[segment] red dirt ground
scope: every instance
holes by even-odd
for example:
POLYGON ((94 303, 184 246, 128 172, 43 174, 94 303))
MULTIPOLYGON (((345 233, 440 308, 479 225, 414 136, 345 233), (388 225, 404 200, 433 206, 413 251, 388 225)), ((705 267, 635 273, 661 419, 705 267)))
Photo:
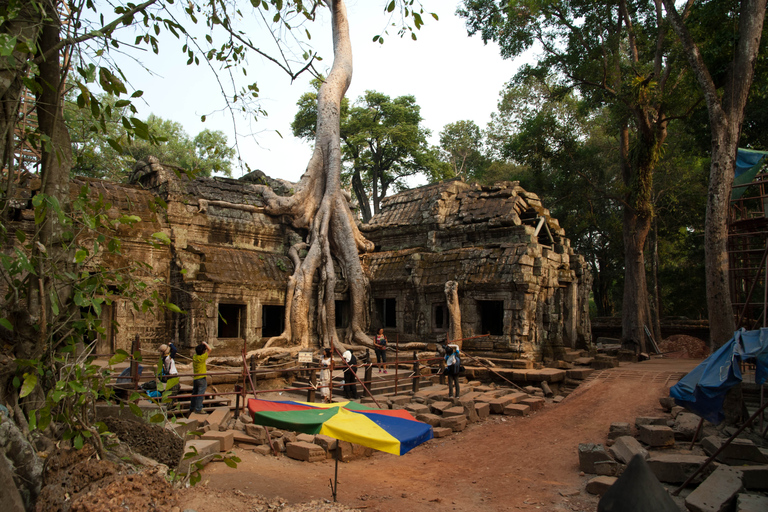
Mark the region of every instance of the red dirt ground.
MULTIPOLYGON (((699 362, 691 359, 656 359, 599 372, 558 405, 551 404, 531 416, 520 418, 493 416, 488 421, 470 426, 463 432, 428 442, 401 457, 376 452, 373 457, 339 464, 339 502, 349 507, 383 512, 418 511, 536 510, 559 511, 595 511, 598 499, 583 490, 590 476, 580 476, 578 468, 578 443, 604 443, 611 422, 633 423, 637 416, 662 414, 657 398, 668 395, 668 388, 699 362)), ((304 463, 285 458, 266 457, 238 449, 242 462, 236 470, 221 463, 210 464, 203 473, 203 481, 198 487, 183 492, 180 500, 181 510, 192 508, 199 512, 245 512, 253 509, 248 504, 247 495, 259 495, 272 499, 279 497, 290 503, 330 499, 329 479, 334 476, 334 462, 304 463)))

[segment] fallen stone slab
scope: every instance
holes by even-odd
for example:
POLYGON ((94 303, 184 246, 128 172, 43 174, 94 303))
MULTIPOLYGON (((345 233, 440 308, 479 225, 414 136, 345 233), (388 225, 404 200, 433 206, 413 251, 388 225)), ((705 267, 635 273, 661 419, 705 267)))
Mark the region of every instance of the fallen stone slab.
POLYGON ((327 456, 326 451, 316 444, 300 441, 295 442, 291 442, 286 445, 286 456, 293 459, 303 461, 314 462, 326 460, 327 456))
POLYGON ((515 416, 525 416, 529 415, 531 410, 530 406, 522 404, 510 404, 505 407, 503 413, 504 415, 515 416))
POLYGON ((613 460, 607 452, 602 444, 586 443, 580 443, 578 447, 579 463, 579 469, 585 473, 596 474, 594 463, 613 460))
POLYGON ((611 424, 609 428, 608 439, 616 439, 623 436, 631 436, 631 424, 624 422, 617 422, 611 424))
POLYGON ((431 412, 434 414, 438 414, 443 415, 444 411, 452 407, 454 403, 446 401, 438 401, 430 404, 431 412))
POLYGON ((467 417, 461 416, 453 416, 441 418, 439 426, 445 428, 451 428, 455 432, 459 432, 465 429, 468 423, 467 417))
POLYGON ((636 455, 629 463, 624 471, 615 482, 603 495, 598 504, 597 512, 678 512, 679 509, 675 502, 655 476, 642 456, 636 455))
POLYGON ((199 439, 186 441, 184 452, 178 465, 177 472, 181 474, 186 474, 192 465, 198 462, 203 465, 207 464, 216 455, 220 453, 220 442, 217 440, 206 440, 199 439))
POLYGON ((263 444, 267 442, 267 432, 263 426, 251 424, 247 424, 245 427, 245 433, 250 436, 257 440, 258 444, 263 444))
POLYGON ((505 395, 490 401, 489 403, 491 412, 497 414, 503 414, 505 407, 511 404, 515 404, 528 397, 528 395, 524 393, 510 393, 512 394, 505 395))
POLYGON ((638 428, 642 425, 650 425, 667 426, 667 418, 658 416, 644 416, 635 418, 635 424, 638 428))
POLYGON ((624 464, 621 464, 615 461, 601 461, 594 464, 595 470, 595 474, 603 476, 619 476, 624 468, 624 464))
POLYGON ((415 415, 426 413, 430 413, 430 407, 426 405, 422 404, 414 403, 410 403, 405 406, 405 410, 409 411, 412 415, 417 416, 415 415))
POLYGON ((447 387, 439 385, 434 385, 422 388, 417 392, 413 395, 414 397, 427 398, 434 393, 438 393, 442 391, 447 391, 447 387))
POLYGON ((255 446, 263 443, 260 442, 256 439, 243 432, 237 431, 233 431, 234 442, 243 445, 250 445, 255 446))
POLYGON ((319 434, 314 436, 313 443, 321 447, 324 451, 330 455, 337 449, 338 440, 329 436, 319 434))
POLYGON ((531 411, 537 411, 543 408, 546 403, 545 399, 538 397, 531 397, 520 400, 520 404, 530 407, 531 411))
POLYGON ((438 438, 446 437, 446 436, 450 435, 454 432, 451 428, 441 427, 433 427, 433 437, 438 438))
POLYGON ((464 416, 467 417, 469 423, 475 423, 481 420, 480 419, 476 411, 475 406, 475 402, 471 400, 460 402, 464 412, 464 416))
POLYGON ((194 419, 186 418, 176 418, 174 421, 166 423, 165 427, 168 429, 173 431, 182 438, 186 438, 187 434, 188 434, 197 430, 199 426, 198 420, 194 419))
POLYGON ((574 368, 566 370, 566 378, 577 380, 584 380, 595 371, 591 368, 574 368))
POLYGON ((464 416, 465 412, 464 407, 462 406, 454 406, 443 410, 442 415, 443 417, 456 416, 464 416))
POLYGON ((401 396, 394 396, 387 399, 387 403, 391 406, 403 406, 409 403, 411 399, 409 395, 403 395, 401 396))
POLYGON ((737 469, 722 465, 718 467, 692 492, 685 499, 685 507, 692 512, 724 512, 730 509, 737 495, 743 488, 741 477, 741 472, 737 469))
POLYGON ((493 390, 495 387, 487 385, 476 385, 478 386, 473 386, 473 391, 480 393, 485 393, 493 390))
POLYGON ((660 405, 665 412, 671 412, 672 408, 675 404, 674 402, 674 398, 670 397, 660 397, 659 400, 660 405))
POLYGON ((477 397, 478 397, 484 394, 485 393, 480 392, 475 389, 475 390, 472 391, 465 394, 461 396, 459 402, 464 403, 467 401, 475 401, 477 397))
POLYGON ((586 491, 591 494, 601 496, 607 492, 610 487, 614 484, 617 479, 616 477, 606 476, 598 476, 589 480, 586 485, 586 491))
MULTIPOLYGON (((594 360, 594 358, 590 357, 579 357, 573 361, 574 364, 578 366, 591 366, 591 365, 594 360)), ((574 377, 569 377, 572 378, 576 378, 574 377)), ((592 370, 591 368, 588 369, 592 370)))
MULTIPOLYGON (((524 370, 524 375, 523 379, 518 379, 532 382, 560 382, 564 380, 566 375, 566 371, 552 368, 545 368, 538 370, 524 370)), ((518 372, 514 372, 514 376, 517 378, 518 372)))
POLYGON ((675 445, 674 431, 670 427, 666 426, 646 424, 643 424, 638 427, 638 439, 643 443, 651 447, 657 448, 670 447, 675 445))
POLYGON ((314 443, 315 439, 315 435, 301 433, 296 436, 296 441, 299 442, 307 442, 314 443))
POLYGON ((672 426, 676 440, 685 441, 691 441, 697 431, 700 420, 699 416, 688 412, 684 412, 677 415, 672 426))
POLYGON ((649 453, 634 437, 628 436, 622 436, 617 438, 616 437, 614 444, 609 449, 609 453, 617 460, 625 464, 629 463, 635 455, 639 455, 646 461, 649 457, 649 453))
POLYGON ((211 430, 218 430, 222 427, 226 428, 227 423, 231 417, 231 410, 227 407, 216 407, 208 416, 207 421, 207 425, 210 426, 211 430))
POLYGON ((763 491, 768 491, 768 465, 753 465, 751 466, 743 466, 739 468, 742 473, 742 481, 746 490, 763 491))
POLYGON ((267 445, 258 445, 254 447, 253 451, 258 454, 263 455, 269 455, 272 453, 272 449, 267 445))
MULTIPOLYGON (((647 462, 649 467, 659 481, 669 483, 674 483, 678 484, 682 483, 696 471, 700 465, 707 460, 707 456, 684 454, 664 453, 652 452, 647 462)), ((700 483, 714 468, 711 464, 695 477, 694 483, 700 483)))
MULTIPOLYGON (((736 438, 727 446, 723 450, 716 458, 717 461, 732 465, 761 465, 768 464, 768 459, 750 439, 736 438)), ((705 437, 701 442, 702 449, 710 456, 714 454, 717 450, 721 448, 725 441, 724 439, 714 435, 705 437)))
POLYGON ((475 403, 475 410, 479 420, 483 420, 488 418, 490 414, 490 405, 487 403, 475 403))
POLYGON ((768 497, 762 495, 746 494, 742 493, 737 496, 735 512, 764 512, 768 510, 768 497))
POLYGON ((565 397, 561 395, 556 395, 556 396, 552 398, 552 402, 556 404, 560 403, 561 402, 565 399, 565 397))
POLYGON ((198 424, 198 427, 202 427, 209 424, 208 421, 208 417, 209 415, 205 413, 191 413, 188 417, 188 419, 193 420, 197 420, 198 424))
POLYGON ((416 416, 417 420, 430 425, 434 427, 439 425, 442 417, 434 414, 420 414, 416 416))
POLYGON ((211 431, 204 433, 201 437, 201 439, 206 440, 218 440, 220 444, 220 448, 219 451, 226 452, 232 449, 234 442, 234 431, 211 431))

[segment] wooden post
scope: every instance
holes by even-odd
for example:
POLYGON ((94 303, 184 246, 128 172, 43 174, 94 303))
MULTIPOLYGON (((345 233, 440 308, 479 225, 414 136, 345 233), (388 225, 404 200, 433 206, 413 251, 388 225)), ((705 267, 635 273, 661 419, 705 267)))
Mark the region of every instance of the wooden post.
POLYGON ((413 372, 414 376, 412 380, 412 391, 414 394, 419 391, 420 381, 420 366, 419 362, 417 358, 417 354, 414 350, 413 355, 414 364, 413 362, 413 372))
POLYGON ((394 395, 397 396, 398 394, 398 378, 399 356, 399 333, 396 334, 395 357, 395 388, 394 395))
POLYGON ((134 386, 134 390, 138 389, 139 377, 138 370, 139 362, 135 359, 134 354, 140 351, 140 338, 137 333, 132 343, 131 352, 131 378, 134 386))
POLYGON ((310 369, 309 380, 311 387, 307 393, 307 402, 311 403, 315 402, 316 396, 316 392, 315 387, 317 383, 317 369, 310 369))
POLYGON ((372 365, 368 364, 370 365, 366 365, 365 370, 364 383, 372 395, 373 394, 372 389, 372 375, 373 369, 372 365))

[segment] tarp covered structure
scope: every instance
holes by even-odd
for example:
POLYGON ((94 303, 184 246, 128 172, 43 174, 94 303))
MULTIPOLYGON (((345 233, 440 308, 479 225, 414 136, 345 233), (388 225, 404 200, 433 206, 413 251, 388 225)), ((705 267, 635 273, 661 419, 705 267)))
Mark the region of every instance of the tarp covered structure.
POLYGON ((250 399, 248 403, 249 410, 256 424, 276 427, 308 434, 321 434, 396 455, 403 455, 413 448, 433 437, 432 427, 415 419, 410 413, 404 410, 374 409, 354 401, 325 404, 293 401, 272 401, 256 399, 250 399))
MULTIPOLYGON (((733 185, 744 185, 752 182, 762 167, 766 157, 768 157, 768 152, 741 148, 737 149, 737 157, 734 172, 734 180, 733 185)), ((732 200, 738 199, 746 192, 746 187, 742 187, 734 186, 732 190, 732 200)))
POLYGON ((670 396, 674 398, 676 404, 681 406, 714 424, 719 424, 724 420, 723 404, 727 391, 743 380, 739 362, 752 362, 756 364, 755 383, 761 385, 768 375, 768 327, 759 330, 749 331, 742 329, 735 332, 733 338, 706 359, 670 389, 670 396))

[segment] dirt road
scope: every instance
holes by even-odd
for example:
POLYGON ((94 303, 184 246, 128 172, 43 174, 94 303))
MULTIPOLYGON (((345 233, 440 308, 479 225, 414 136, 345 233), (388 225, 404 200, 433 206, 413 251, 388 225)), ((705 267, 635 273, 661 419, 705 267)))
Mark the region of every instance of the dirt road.
MULTIPOLYGON (((612 422, 633 422, 636 416, 661 414, 658 397, 669 395, 667 389, 699 362, 694 360, 654 360, 602 371, 559 404, 551 404, 531 416, 520 418, 497 416, 446 438, 432 440, 401 457, 377 452, 371 458, 339 464, 339 502, 350 507, 382 512, 431 510, 436 511, 519 510, 596 511, 597 498, 583 491, 589 476, 579 476, 577 444, 586 442, 603 443, 612 422)), ((185 492, 181 509, 192 508, 200 512, 239 512, 248 510, 247 495, 256 494, 270 498, 279 497, 290 503, 330 499, 329 479, 335 474, 333 460, 320 463, 302 463, 290 459, 259 456, 244 450, 236 450, 243 461, 234 471, 221 463, 209 464, 203 475, 203 487, 185 492), (211 499, 211 491, 221 499, 211 499)))

